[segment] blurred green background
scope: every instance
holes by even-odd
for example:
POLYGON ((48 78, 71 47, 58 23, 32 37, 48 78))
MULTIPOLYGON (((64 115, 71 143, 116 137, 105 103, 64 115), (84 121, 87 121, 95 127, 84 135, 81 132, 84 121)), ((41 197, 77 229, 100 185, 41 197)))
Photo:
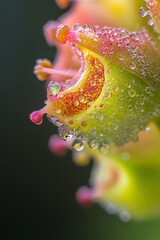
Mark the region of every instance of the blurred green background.
POLYGON ((34 110, 42 107, 45 96, 44 84, 38 81, 33 74, 33 67, 37 58, 48 58, 52 60, 56 49, 48 47, 42 33, 42 27, 48 20, 55 19, 63 13, 56 5, 53 0, 8 0, 0 3, 0 24, 1 28, 0 41, 0 51, 1 85, 0 89, 1 103, 1 155, 0 159, 1 167, 1 212, 0 214, 2 222, 0 234, 2 240, 15 239, 27 240, 38 239, 49 240, 53 239, 60 240, 116 240, 120 239, 125 240, 160 240, 160 220, 155 220, 137 223, 132 221, 128 223, 124 223, 115 216, 108 215, 103 209, 96 205, 88 209, 84 209, 77 205, 74 198, 74 194, 79 186, 87 184, 91 166, 83 168, 75 166, 71 159, 70 152, 64 158, 58 158, 51 153, 47 146, 48 137, 57 130, 45 119, 41 126, 36 126, 29 121, 29 114, 34 110))

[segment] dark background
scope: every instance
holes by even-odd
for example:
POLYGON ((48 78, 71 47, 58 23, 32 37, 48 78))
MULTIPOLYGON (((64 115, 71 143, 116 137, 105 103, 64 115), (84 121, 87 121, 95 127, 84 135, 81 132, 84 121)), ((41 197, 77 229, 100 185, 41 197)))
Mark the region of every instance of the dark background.
POLYGON ((58 158, 51 153, 47 146, 48 137, 57 130, 45 119, 41 126, 36 126, 29 121, 29 114, 34 110, 42 107, 45 96, 44 84, 38 81, 33 74, 33 67, 37 58, 45 58, 53 59, 56 49, 48 47, 42 33, 42 27, 48 20, 55 19, 62 13, 52 0, 10 0, 8 1, 1 1, 0 6, 0 67, 1 71, 0 75, 1 83, 0 89, 1 103, 1 153, 0 162, 1 178, 0 182, 1 204, 0 209, 1 227, 0 234, 2 240, 14 239, 19 240, 37 239, 49 240, 53 239, 60 240, 103 240, 107 239, 116 240, 120 239, 125 240, 160 240, 160 221, 157 220, 137 223, 131 221, 128 223, 123 223, 115 216, 110 216, 102 209, 96 205, 88 209, 84 209, 75 203, 74 195, 77 188, 82 185, 87 184, 91 166, 83 168, 77 166, 72 162, 70 152, 64 158, 58 158))

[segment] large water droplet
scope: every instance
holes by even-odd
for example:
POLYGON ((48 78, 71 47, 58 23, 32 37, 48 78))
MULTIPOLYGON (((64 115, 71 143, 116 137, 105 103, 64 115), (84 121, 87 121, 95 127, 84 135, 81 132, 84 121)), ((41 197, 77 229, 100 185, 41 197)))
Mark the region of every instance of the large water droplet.
POLYGON ((48 85, 48 89, 50 94, 52 95, 56 95, 60 90, 60 84, 55 82, 50 82, 48 85))
POLYGON ((58 131, 59 135, 63 140, 67 141, 73 138, 74 135, 70 128, 65 125, 61 125, 60 127, 59 125, 58 131))

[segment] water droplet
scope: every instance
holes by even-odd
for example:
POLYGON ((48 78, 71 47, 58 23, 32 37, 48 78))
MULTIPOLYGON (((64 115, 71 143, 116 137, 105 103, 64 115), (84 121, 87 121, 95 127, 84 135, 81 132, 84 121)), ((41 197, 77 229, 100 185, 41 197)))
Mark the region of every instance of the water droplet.
POLYGON ((74 24, 73 28, 74 26, 74 30, 79 30, 77 29, 81 28, 81 24, 79 23, 75 23, 77 24, 74 24))
POLYGON ((101 122, 104 118, 104 114, 102 113, 97 113, 96 115, 96 119, 100 120, 101 122))
POLYGON ((141 100, 140 103, 140 105, 144 105, 144 101, 141 100))
POLYGON ((86 24, 82 26, 84 27, 83 28, 86 30, 91 30, 91 26, 87 24, 86 24))
POLYGON ((70 125, 73 125, 73 121, 71 119, 69 122, 70 125))
POLYGON ((77 100, 74 101, 74 106, 78 106, 79 105, 79 101, 77 100))
POLYGON ((142 17, 143 17, 147 16, 148 12, 147 11, 144 7, 140 7, 139 12, 141 16, 142 17))
POLYGON ((105 94, 105 98, 110 98, 111 96, 110 92, 108 92, 105 94))
POLYGON ((48 90, 51 95, 56 95, 60 90, 60 84, 55 82, 50 82, 48 85, 48 90))
POLYGON ((93 149, 99 148, 98 147, 99 144, 97 140, 91 140, 89 143, 89 147, 93 149))
POLYGON ((133 89, 131 89, 128 93, 130 97, 135 97, 136 95, 136 91, 133 89))
POLYGON ((61 109, 57 108, 56 107, 55 112, 59 114, 60 112, 61 114, 61 109))
POLYGON ((145 130, 146 131, 150 131, 150 127, 148 125, 145 130))
POLYGON ((58 127, 62 125, 62 124, 59 120, 59 119, 55 117, 48 114, 47 113, 47 117, 50 122, 56 126, 58 126, 58 127))
POLYGON ((133 109, 132 105, 128 105, 127 108, 130 112, 134 110, 133 109))
POLYGON ((119 60, 122 61, 123 61, 123 54, 119 54, 118 57, 119 60))
POLYGON ((123 211, 119 213, 119 216, 122 221, 127 222, 131 219, 131 218, 130 214, 126 211, 123 211))
POLYGON ((110 214, 116 214, 117 213, 117 209, 116 205, 112 203, 108 203, 106 207, 107 212, 110 214))
POLYGON ((148 17, 147 22, 149 26, 153 26, 154 23, 152 19, 150 18, 152 17, 148 17))
POLYGON ((86 121, 82 121, 81 123, 81 127, 82 125, 83 127, 87 126, 87 122, 86 121))
POLYGON ((138 33, 134 32, 130 34, 131 39, 137 41, 139 41, 140 37, 138 33))
POLYGON ((82 95, 83 96, 79 96, 79 100, 82 104, 83 103, 85 102, 85 97, 82 95))
POLYGON ((104 104, 100 104, 99 107, 102 108, 104 107, 104 104))
POLYGON ((133 61, 130 65, 130 69, 132 70, 136 69, 134 68, 136 67, 134 62, 133 61))
POLYGON ((96 84, 96 83, 93 79, 91 82, 90 80, 90 85, 93 86, 97 85, 96 84))
POLYGON ((130 83, 126 83, 126 87, 129 88, 131 88, 131 84, 130 83))
POLYGON ((114 85, 112 88, 113 91, 118 91, 119 87, 118 85, 114 85))
POLYGON ((63 140, 67 141, 73 138, 74 134, 73 133, 70 129, 70 128, 65 125, 62 125, 58 127, 58 131, 59 135, 63 140))
POLYGON ((77 138, 77 139, 74 140, 72 144, 73 149, 77 151, 82 151, 84 149, 84 145, 82 141, 81 140, 77 138))

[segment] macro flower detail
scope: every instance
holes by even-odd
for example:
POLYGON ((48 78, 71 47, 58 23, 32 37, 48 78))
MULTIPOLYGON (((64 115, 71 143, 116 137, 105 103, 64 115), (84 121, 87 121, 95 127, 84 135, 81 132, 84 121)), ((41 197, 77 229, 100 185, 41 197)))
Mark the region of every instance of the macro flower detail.
MULTIPOLYGON (((78 137, 85 136, 87 143, 96 140, 100 146, 105 142, 114 143, 118 146, 130 141, 136 141, 139 130, 144 129, 150 120, 160 114, 159 109, 160 104, 159 93, 159 79, 160 69, 158 64, 160 57, 157 53, 159 47, 148 34, 144 29, 137 33, 133 32, 129 33, 124 29, 105 27, 101 28, 97 26, 93 27, 87 26, 82 27, 76 25, 70 29, 66 26, 60 25, 57 30, 56 37, 59 44, 65 44, 69 41, 73 50, 79 58, 81 66, 74 76, 66 81, 55 83, 50 82, 48 86, 47 97, 47 104, 40 113, 45 113, 58 118, 62 125, 66 125, 70 128, 72 132, 78 132, 80 130, 78 137)), ((41 68, 41 76, 57 70, 51 68, 41 68)), ((35 67, 37 75, 39 76, 40 65, 42 61, 38 61, 37 67, 35 67)), ((33 121, 35 115, 30 115, 33 121)), ((62 74, 66 73, 62 68, 62 74)))
MULTIPOLYGON (((76 195, 77 202, 88 206, 91 202, 97 202, 111 212, 118 213, 124 221, 129 220, 130 214, 138 219, 159 215, 160 205, 160 194, 159 190, 160 178, 160 147, 160 138, 158 125, 160 121, 160 46, 158 34, 160 27, 159 5, 160 1, 156 0, 146 0, 146 7, 144 2, 130 1, 113 2, 99 1, 81 3, 77 1, 71 9, 69 14, 60 18, 58 22, 52 21, 47 23, 44 27, 44 33, 48 43, 57 46, 58 50, 57 58, 53 63, 46 59, 38 59, 34 71, 40 81, 48 80, 47 93, 47 99, 43 108, 33 112, 30 116, 31 121, 37 124, 41 124, 43 120, 43 115, 46 114, 50 122, 57 126, 59 135, 53 135, 49 142, 49 147, 53 153, 60 155, 64 153, 67 148, 73 150, 73 160, 80 165, 87 164, 90 158, 94 159, 94 168, 91 174, 90 188, 86 187, 80 188, 76 195), (81 14, 84 6, 98 9, 94 17, 91 13, 83 19, 81 24, 75 22, 78 17, 77 12, 81 14), (128 7, 132 15, 131 21, 125 25, 125 21, 121 21, 121 28, 115 14, 117 8, 120 13, 125 12, 124 20, 128 13, 124 10, 128 7), (106 19, 105 11, 111 13, 110 18, 106 19), (144 19, 147 15, 148 19, 144 25, 144 19), (156 190, 156 197, 153 195, 156 190), (101 15, 101 19, 96 18, 101 15)), ((70 1, 57 1, 61 7, 67 7, 70 1)))

